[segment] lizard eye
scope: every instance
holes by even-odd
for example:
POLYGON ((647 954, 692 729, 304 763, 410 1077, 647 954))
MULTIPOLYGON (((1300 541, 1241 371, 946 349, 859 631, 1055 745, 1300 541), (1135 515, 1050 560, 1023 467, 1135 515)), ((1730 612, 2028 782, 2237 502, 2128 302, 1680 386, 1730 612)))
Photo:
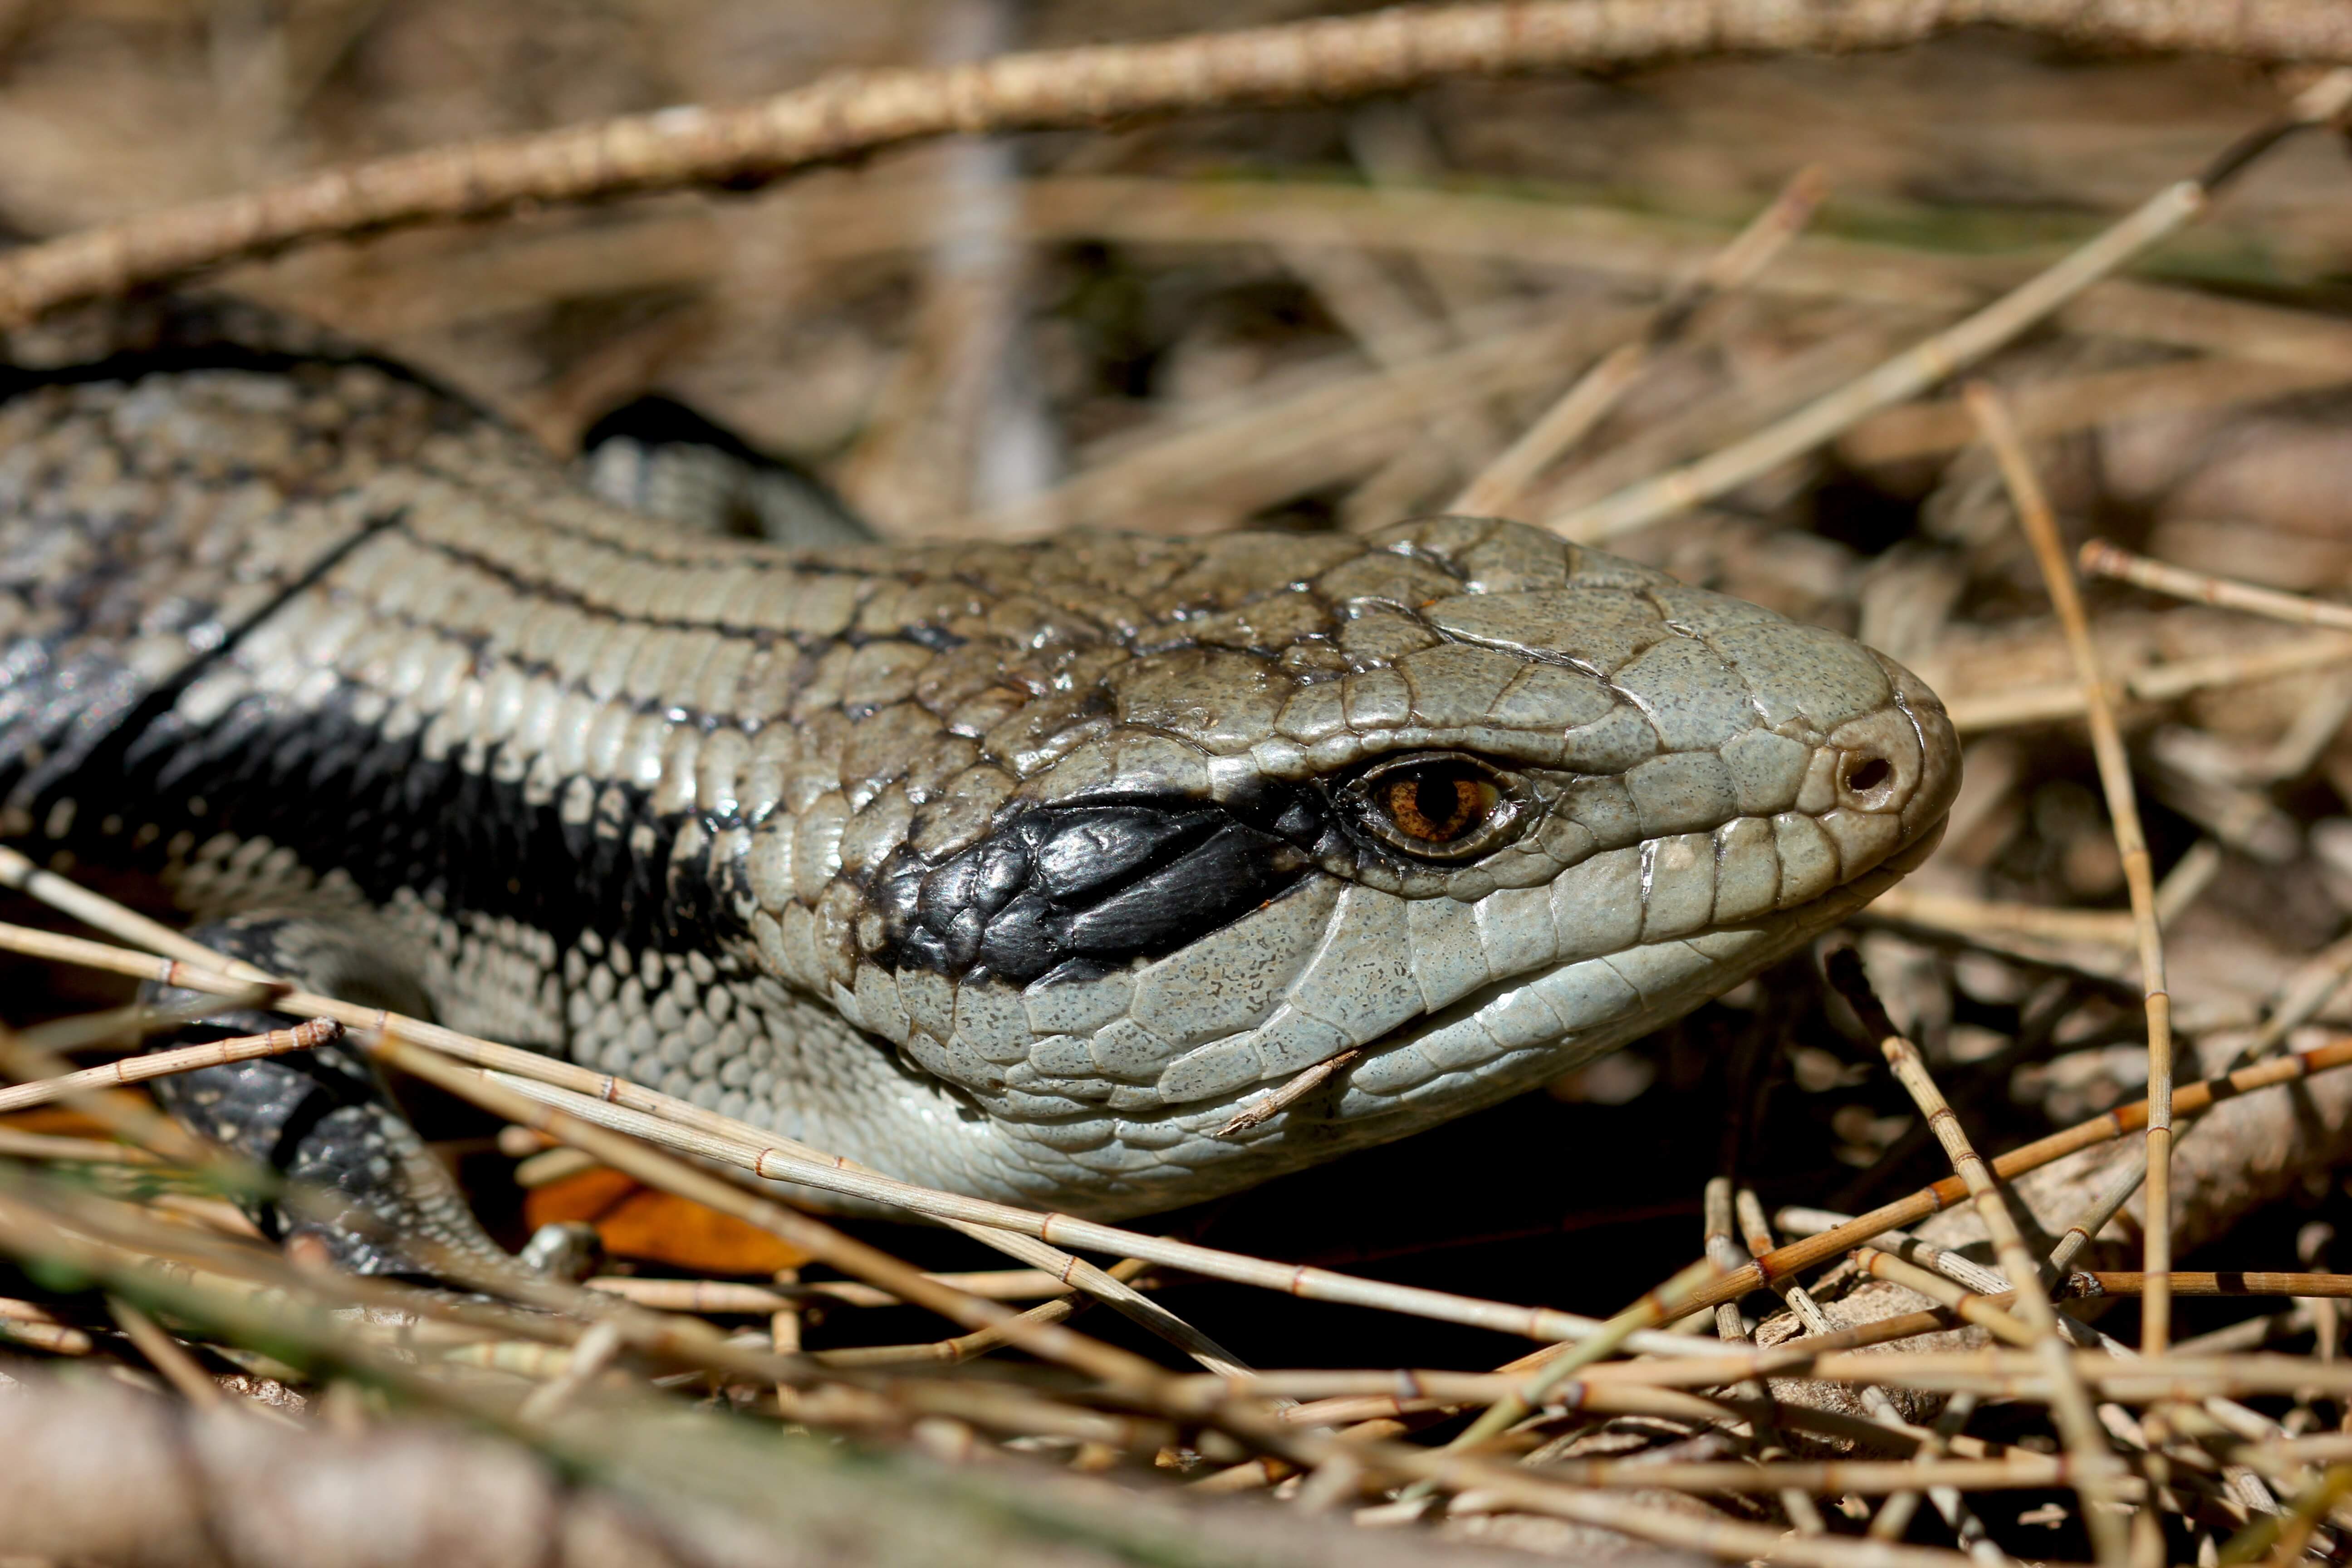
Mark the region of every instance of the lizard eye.
POLYGON ((1503 774, 1477 759, 1455 754, 1420 754, 1385 760, 1360 774, 1345 788, 1340 798, 1358 826, 1388 847, 1422 858, 1453 861, 1471 858, 1504 843, 1523 814, 1503 774))

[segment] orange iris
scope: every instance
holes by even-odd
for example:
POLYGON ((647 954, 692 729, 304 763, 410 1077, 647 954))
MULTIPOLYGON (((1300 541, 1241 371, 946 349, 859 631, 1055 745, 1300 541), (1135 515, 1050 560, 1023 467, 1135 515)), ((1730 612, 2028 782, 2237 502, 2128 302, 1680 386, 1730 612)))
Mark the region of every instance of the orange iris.
POLYGON ((1490 818, 1501 799, 1494 784, 1464 769, 1433 766, 1404 771, 1378 784, 1373 794, 1380 808, 1402 836, 1432 845, 1450 845, 1476 831, 1490 818))

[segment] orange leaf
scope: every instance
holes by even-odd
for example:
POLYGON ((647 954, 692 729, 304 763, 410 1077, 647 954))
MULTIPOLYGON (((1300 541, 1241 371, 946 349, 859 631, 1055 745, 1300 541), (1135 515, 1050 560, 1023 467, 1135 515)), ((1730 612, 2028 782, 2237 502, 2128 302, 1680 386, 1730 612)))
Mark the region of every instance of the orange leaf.
POLYGON ((527 1192, 524 1208, 526 1222, 534 1228, 551 1223, 581 1222, 595 1224, 624 1199, 640 1189, 639 1184, 619 1172, 600 1165, 527 1192))
MULTIPOLYGON (((0 1119, 0 1125, 21 1132, 51 1136, 110 1140, 113 1137, 112 1129, 97 1119, 64 1105, 55 1104, 10 1113, 0 1119)), ((152 1103, 142 1108, 152 1110, 152 1103)))
POLYGON ((532 1191, 526 1197, 525 1216, 532 1226, 561 1220, 593 1223, 607 1252, 706 1275, 765 1276, 808 1262, 810 1256, 762 1230, 700 1205, 645 1187, 619 1173, 600 1167, 532 1191))

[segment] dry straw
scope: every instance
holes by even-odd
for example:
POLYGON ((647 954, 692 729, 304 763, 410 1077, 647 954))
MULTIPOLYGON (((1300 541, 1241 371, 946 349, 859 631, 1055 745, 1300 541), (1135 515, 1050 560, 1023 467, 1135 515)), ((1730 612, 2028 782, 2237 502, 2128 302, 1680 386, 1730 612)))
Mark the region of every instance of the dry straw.
POLYGON ((1720 251, 1661 301, 1639 337, 1604 354, 1515 440, 1479 471, 1444 510, 1475 516, 1515 516, 1518 501, 1535 477, 1570 450, 1603 419, 1659 352, 1675 342, 1715 297, 1741 289, 1759 276, 1806 226, 1826 195, 1826 179, 1818 168, 1808 168, 1790 180, 1775 200, 1720 251))
POLYGON ((2000 467, 2068 643, 2083 689, 2092 742, 2130 899, 2137 936, 2147 1026, 2147 1217, 2144 1228, 2146 1268, 2152 1282, 2142 1309, 2143 1350, 2160 1354, 2170 1342, 2170 1300, 2166 1282, 2171 1267, 2171 1172, 2174 1063, 2170 995, 2167 988, 2163 945, 2156 910, 2152 864, 2140 819, 2128 759, 2116 716, 2116 694, 2104 670, 2052 509, 1999 395, 1981 383, 1969 387, 1969 402, 2000 467))
MULTIPOLYGON (((1321 100, 1389 91, 1444 78, 1624 65, 1704 54, 1902 48, 1958 27, 1991 24, 2119 47, 2218 53, 2276 61, 2352 60, 2352 20, 2326 3, 2275 4, 2250 16, 2231 8, 2101 0, 1913 0, 1825 10, 1717 0, 1662 6, 1612 0, 1522 0, 1518 3, 1411 8, 1133 45, 1014 54, 949 68, 843 73, 759 102, 725 110, 687 106, 532 135, 435 148, 291 181, 257 192, 144 216, 20 249, 0 265, 0 320, 19 323, 69 300, 120 293, 304 241, 698 184, 741 191, 814 165, 948 134, 1080 126, 1235 104, 1321 100)), ((2166 192, 2108 244, 2128 255, 2200 211, 2210 185, 2192 182, 2166 192)))
MULTIPOLYGON (((1936 1083, 1918 1050, 1893 1024, 1871 989, 1855 950, 1845 945, 1831 951, 1826 965, 1831 984, 1854 1011, 1900 1084, 1912 1098, 1968 1190, 2013 1290, 2014 1319, 1969 1297, 1945 1303, 1989 1326, 1999 1321, 2001 1338, 2031 1346, 2048 1373, 2053 1411, 2072 1462, 2072 1479, 2082 1499, 2084 1518, 2105 1568, 2118 1568, 2129 1560, 2129 1542, 2123 1516, 2113 1505, 2121 1501, 2120 1468, 2074 1367, 2035 1263, 2003 1199, 1992 1171, 1976 1150, 1936 1083)), ((1877 1254, 1881 1267, 1909 1268, 1877 1254)))
MULTIPOLYGON (((2078 679, 1958 708, 1964 729, 2089 716, 2135 910, 2051 910, 1920 892, 1885 910, 1913 928, 1996 952, 2006 937, 2137 948, 2147 985, 2151 1096, 1986 1160, 1960 1125, 1920 1051, 1885 1018, 1849 950, 1830 960, 1955 1175, 1777 1245, 1758 1195, 1719 1174, 1706 1189, 1704 1258, 1607 1321, 1255 1257, 903 1183, 633 1083, 415 1019, 315 994, 206 949, 7 850, 0 878, 128 946, 0 925, 0 948, 251 1004, 309 1021, 264 1035, 65 1070, 48 1054, 153 1030, 194 1015, 187 1008, 128 1008, 72 1020, 12 1042, 8 1058, 29 1081, 0 1091, 0 1111, 66 1103, 157 1152, 70 1134, 0 1128, 0 1249, 99 1288, 70 1309, 0 1300, 0 1334, 18 1348, 89 1361, 191 1402, 240 1406, 212 1359, 255 1344, 324 1386, 362 1384, 509 1434, 587 1474, 689 1402, 724 1400, 741 1416, 991 1456, 999 1437, 1069 1455, 1078 1467, 1240 1461, 1208 1472, 1210 1491, 1302 1478, 1307 1508, 1406 1489, 1416 1508, 1557 1517, 1731 1561, 1888 1568, 2001 1559, 1963 1492, 2071 1489, 2104 1564, 2158 1548, 2159 1510, 2285 1561, 2352 1489, 2352 1450, 2341 1436, 2291 1436, 2240 1401, 2352 1397, 2342 1363, 2210 1351, 2268 1343, 2315 1321, 2311 1305, 2231 1331, 2168 1347, 2174 1294, 2352 1296, 2352 1278, 2320 1271, 2169 1272, 2168 1146, 2174 1121, 2352 1064, 2352 1041, 2262 1058, 2200 1085, 2173 1086, 2152 870, 2137 824, 2115 716, 2117 700, 2157 700, 2352 658, 2352 639, 2332 632, 2257 653, 2101 674, 2021 437, 2075 426, 2093 394, 2142 409, 2235 405, 2289 386, 2328 384, 2346 374, 2347 344, 2287 313, 2109 283, 2084 292, 2201 212, 2213 195, 2288 132, 2336 119, 2352 76, 2322 75, 2277 123, 1987 307, 1786 419, 1556 520, 1566 531, 1599 538, 1645 525, 1843 436, 1849 462, 1947 451, 1980 424, 2001 460, 2078 661, 2078 679), (501 1258, 425 1260, 468 1295, 306 1273, 247 1238, 187 1220, 207 1212, 172 1183, 239 1184, 299 1213, 322 1196, 227 1163, 100 1092, 338 1038, 577 1152, 568 1164, 616 1171, 787 1241, 844 1279, 765 1281, 525 1276, 501 1258), (1150 1294, 1155 1269, 1542 1342, 1542 1348, 1484 1373, 1433 1368, 1253 1370, 1150 1294), (1990 395, 1892 410, 2058 310, 2074 327, 2233 356, 2225 385, 2179 364, 2062 382, 2019 431, 1990 395), (2027 1250, 2000 1184, 2137 1131, 2149 1146, 2148 1268, 2072 1268, 2139 1181, 2130 1162, 2082 1199, 2046 1268, 2027 1250), (782 1202, 773 1184, 871 1202, 945 1222, 1023 1265, 982 1273, 930 1273, 782 1202), (805 1342, 816 1313, 918 1306, 958 1331, 902 1343, 805 1342), (1070 1326, 1087 1300, 1101 1300, 1208 1370, 1183 1375, 1070 1326), (2005 1447, 1967 1430, 1979 1401, 2021 1401, 2049 1409, 2060 1454, 2005 1447), (2139 1296, 2148 1337, 2140 1357, 2073 1321, 2051 1297, 2139 1296), (1967 1200, 2008 1279, 1900 1228, 1967 1200), (1899 1282, 1931 1310, 1840 1326, 1832 1291, 1861 1276, 1899 1282), (1692 1447, 1637 1460, 1571 1450, 1626 1418, 1688 1436, 1692 1447), (1796 1531, 1661 1505, 1637 1492, 1778 1498, 1796 1531), (1802 1332, 1759 1343, 1738 1300, 1769 1287, 1802 1332), (1961 1552, 1904 1544, 1918 1499, 1929 1498, 1961 1552), (1850 1535, 1813 1500, 1883 1501, 1864 1536, 1850 1535), (1966 1325, 1995 1342, 1979 1349, 1920 1351, 1907 1342, 1966 1325), (1479 1412, 1441 1449, 1399 1440, 1448 1415, 1479 1412), (1903 1417, 1895 1393, 1945 1400, 1934 1427, 1903 1417), (1666 1331, 1693 1309, 1711 1310, 1714 1337, 1666 1331), (732 1337, 690 1313, 765 1320, 732 1337), (1801 1459, 1801 1438, 1841 1445, 1851 1458, 1801 1459)), ((831 79, 733 111, 698 109, 414 155, 124 223, 0 258, 0 318, 326 237, 680 185, 751 183, 924 137, 1389 89, 1444 76, 1791 47, 1886 47, 1991 21, 2105 45, 2227 49, 2243 57, 2352 59, 2352 23, 2335 6, 2148 6, 2105 0, 1888 0, 1865 6, 1642 5, 1610 0, 1389 12, 1168 42, 831 79)), ((1759 280, 1819 200, 1801 175, 1746 232, 1651 310, 1481 314, 1448 295, 1442 331, 1364 260, 1362 231, 1244 208, 1186 232, 1182 199, 1163 198, 1129 221, 1199 243, 1213 230, 1274 246, 1348 324, 1373 366, 1113 447, 1037 510, 1084 511, 1229 458, 1273 472, 1306 444, 1427 422, 1452 459, 1505 446, 1462 503, 1500 510, 1591 430, 1710 297, 1759 280), (1492 425, 1491 395, 1563 379, 1562 363, 1599 357, 1515 444, 1492 425)), ((2252 1055, 2283 1040, 2322 1005, 2351 958, 2327 954, 2282 990, 2252 1055)), ((1914 308, 1974 303, 1988 272, 1923 266, 1870 285, 1914 308)), ((2189 595, 2320 626, 2352 629, 2335 608, 2206 579, 2189 595)), ((1087 181, 1047 182, 1024 195, 1039 211, 1102 197, 1087 181)), ((2324 734, 2282 741, 2271 779, 2294 776, 2320 754, 2324 734)), ((2152 563, 2100 563, 2164 592, 2183 592, 2183 575, 2152 563)), ((1837 295, 1850 277, 1815 257, 1810 275, 1776 282, 1837 295)), ((1319 1080, 1312 1071, 1260 1102, 1265 1115, 1319 1080)), ((1424 262, 1445 244, 1416 235, 1393 241, 1424 262)), ((896 244, 871 224, 826 242, 896 244)), ((1349 193, 1359 219, 1393 193, 1349 193)))

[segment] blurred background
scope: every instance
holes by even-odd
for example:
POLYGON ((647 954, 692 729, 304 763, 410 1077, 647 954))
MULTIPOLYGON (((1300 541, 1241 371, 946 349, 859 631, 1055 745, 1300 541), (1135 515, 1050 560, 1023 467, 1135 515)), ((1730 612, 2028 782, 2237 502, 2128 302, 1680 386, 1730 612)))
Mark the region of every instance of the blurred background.
MULTIPOLYGON (((1728 236, 1801 166, 1820 164, 1832 191, 1808 245, 1657 375, 1530 509, 1557 509, 1697 449, 1848 374, 2186 172, 2277 104, 2272 81, 2225 62, 2101 59, 1989 32, 1899 56, 1699 63, 1616 78, 1456 83, 1391 100, 913 150, 737 199, 684 195, 315 250, 226 280, 327 320, 451 381, 563 450, 608 406, 649 388, 672 394, 762 447, 813 465, 894 535, 1070 520, 1133 527, 1342 526, 1443 499, 1626 327, 1622 312, 1728 236), (1397 365, 1465 344, 1483 347, 1429 388, 1397 365), (1215 462, 1149 458, 1216 419, 1215 462), (1554 333, 1517 362, 1496 350, 1538 325, 1554 333)), ((0 15, 0 226, 30 237, 367 156, 683 103, 740 101, 825 72, 1333 14, 1354 7, 1315 4, 875 0, 855 6, 754 0, 470 4, 442 0, 5 0, 0 15)), ((2212 223, 2167 248, 2151 270, 2230 290, 2326 295, 2352 228, 2340 153, 2317 138, 2276 156, 2212 223)), ((1881 433, 1855 437, 1864 490, 1916 489, 1881 433)))
MULTIPOLYGON (((1361 529, 1440 506, 1803 168, 1818 166, 1830 194, 1805 234, 1748 289, 1709 307, 1577 450, 1537 477, 1512 510, 1540 521, 1747 433, 1990 300, 2273 114, 2293 80, 2223 61, 2114 58, 1986 31, 1897 55, 1686 63, 1622 75, 1454 83, 1391 99, 920 148, 742 195, 675 195, 323 246, 226 274, 221 285, 321 320, 425 370, 567 456, 613 410, 658 394, 823 478, 888 537, 1014 535, 1074 524, 1164 531, 1361 529)), ((365 157, 679 103, 739 101, 847 69, 1294 18, 1350 7, 1235 0, 0 0, 0 234, 25 239, 365 157)), ((1922 893, 2083 913, 2073 925, 2017 931, 1890 907, 1864 942, 1874 977, 1992 1145, 2005 1146, 2140 1092, 2141 1041, 2119 868, 2079 726, 2004 717, 2003 696, 2069 679, 2063 646, 1990 465, 1948 393, 1864 420, 1833 447, 1615 546, 1696 582, 1864 637, 1918 668, 1970 721, 1969 787, 1922 893)), ((1601 1311, 1693 1255, 1703 1178, 1734 1170, 1768 1197, 1853 1209, 1941 1173, 1940 1159, 1868 1050, 1838 1031, 1801 963, 1759 981, 1660 1037, 1490 1114, 1177 1222, 1223 1246, 1601 1311)), ((2352 180, 2340 141, 2311 135, 2274 154, 2200 226, 1995 361, 2077 540, 2095 531, 2190 566, 2327 595, 2352 574, 2352 323, 2346 322, 2352 180)), ((2352 682, 2327 667, 2132 710, 2136 758, 2173 918, 2174 990, 2191 1048, 2226 1058, 2352 912, 2352 682)), ((2095 586, 2100 633, 2116 663, 2249 657, 2308 632, 2095 586)), ((1301 1344, 1295 1304, 1193 1285, 1171 1299, 1252 1358, 1351 1363, 1377 1351, 1342 1338, 1301 1344)), ((2285 1268, 2299 1225, 2343 1206, 2322 1158, 2254 1194, 2286 1200, 2235 1253, 2285 1268)), ((1424 1326, 1423 1364, 1474 1364, 1512 1346, 1424 1326)))

